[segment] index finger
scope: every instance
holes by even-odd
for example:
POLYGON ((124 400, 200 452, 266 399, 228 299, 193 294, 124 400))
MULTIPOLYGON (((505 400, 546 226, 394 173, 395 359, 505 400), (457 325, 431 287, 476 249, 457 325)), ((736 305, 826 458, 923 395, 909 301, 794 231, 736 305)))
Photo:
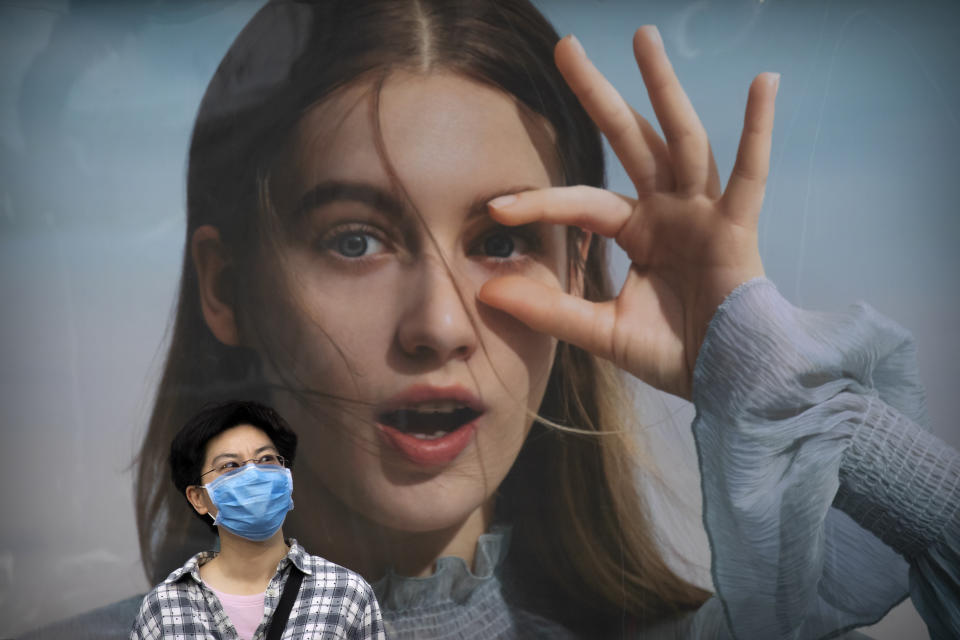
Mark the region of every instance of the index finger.
POLYGON ((593 187, 580 185, 568 187, 554 187, 529 191, 497 198, 487 203, 492 217, 501 223, 513 226, 543 221, 555 224, 574 226, 611 238, 615 238, 634 212, 636 203, 631 199, 616 193, 593 187))

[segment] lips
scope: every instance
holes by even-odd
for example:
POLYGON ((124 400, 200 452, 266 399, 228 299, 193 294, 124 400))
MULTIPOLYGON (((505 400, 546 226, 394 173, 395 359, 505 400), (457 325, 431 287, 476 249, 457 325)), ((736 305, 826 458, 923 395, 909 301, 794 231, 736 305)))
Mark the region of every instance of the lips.
POLYGON ((380 422, 403 433, 411 435, 420 439, 431 440, 441 437, 456 430, 477 418, 481 414, 472 408, 452 401, 426 403, 384 412, 380 414, 380 422))
POLYGON ((379 409, 377 416, 378 427, 385 441, 408 460, 422 466, 443 466, 453 461, 471 442, 477 422, 485 410, 481 402, 470 392, 459 386, 441 387, 421 386, 417 385, 392 398, 379 409))

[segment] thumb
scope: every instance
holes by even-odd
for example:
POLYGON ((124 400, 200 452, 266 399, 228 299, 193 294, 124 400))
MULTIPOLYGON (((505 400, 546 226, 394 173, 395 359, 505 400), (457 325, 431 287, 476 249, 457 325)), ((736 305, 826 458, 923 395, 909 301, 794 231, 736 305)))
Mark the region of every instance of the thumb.
POLYGON ((495 278, 486 282, 477 294, 481 302, 511 315, 533 329, 582 348, 602 358, 612 359, 611 341, 614 323, 614 310, 611 302, 594 303, 525 277, 512 275, 495 278))

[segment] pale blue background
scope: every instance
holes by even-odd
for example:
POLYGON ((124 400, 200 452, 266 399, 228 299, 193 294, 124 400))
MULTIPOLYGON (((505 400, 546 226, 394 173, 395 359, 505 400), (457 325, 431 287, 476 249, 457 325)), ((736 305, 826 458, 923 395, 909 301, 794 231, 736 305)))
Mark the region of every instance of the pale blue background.
MULTIPOLYGON (((0 638, 147 589, 138 558, 133 517, 130 465, 144 427, 161 360, 182 250, 184 161, 192 119, 206 83, 230 42, 259 2, 103 2, 0 2, 0 450, 0 638)), ((653 117, 631 58, 630 35, 639 24, 658 23, 675 66, 709 133, 722 175, 728 174, 734 156, 748 83, 758 71, 782 72, 769 184, 761 228, 761 247, 768 274, 792 301, 811 308, 835 309, 864 298, 915 333, 935 432, 959 447, 960 311, 959 285, 960 108, 960 3, 799 0, 666 2, 539 1, 561 33, 576 32, 599 67, 643 114, 653 117)), ((687 430, 688 410, 668 401, 666 410, 680 413, 651 430, 672 469, 684 469, 675 486, 697 490, 687 430)), ((904 609, 873 634, 893 638, 921 633, 915 615, 904 609)), ((696 534, 689 552, 702 570, 707 560, 696 534)), ((610 186, 629 193, 625 175, 614 167, 610 186)))

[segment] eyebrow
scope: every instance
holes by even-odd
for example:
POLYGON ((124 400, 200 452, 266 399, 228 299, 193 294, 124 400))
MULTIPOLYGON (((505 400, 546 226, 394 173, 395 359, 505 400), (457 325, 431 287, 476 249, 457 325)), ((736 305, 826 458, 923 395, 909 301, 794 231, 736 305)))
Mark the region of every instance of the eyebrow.
MULTIPOLYGON (((299 217, 310 211, 335 202, 356 202, 367 205, 392 217, 401 218, 407 208, 396 195, 378 186, 369 183, 346 181, 327 181, 316 185, 307 191, 301 198, 294 210, 293 217, 299 217)), ((527 185, 518 185, 483 194, 472 202, 468 210, 467 219, 488 214, 487 203, 500 196, 538 189, 539 188, 527 185)))
MULTIPOLYGON (((238 459, 242 456, 236 453, 223 453, 216 456, 211 460, 210 465, 214 465, 218 460, 222 458, 234 459, 238 459)), ((253 456, 255 457, 266 450, 270 449, 277 451, 276 446, 271 444, 269 445, 265 445, 255 450, 253 456)))
POLYGON ((392 193, 380 187, 368 183, 344 181, 327 181, 316 185, 307 191, 301 198, 294 210, 293 217, 299 217, 310 211, 335 202, 360 202, 394 217, 401 217, 405 208, 402 202, 392 193))

